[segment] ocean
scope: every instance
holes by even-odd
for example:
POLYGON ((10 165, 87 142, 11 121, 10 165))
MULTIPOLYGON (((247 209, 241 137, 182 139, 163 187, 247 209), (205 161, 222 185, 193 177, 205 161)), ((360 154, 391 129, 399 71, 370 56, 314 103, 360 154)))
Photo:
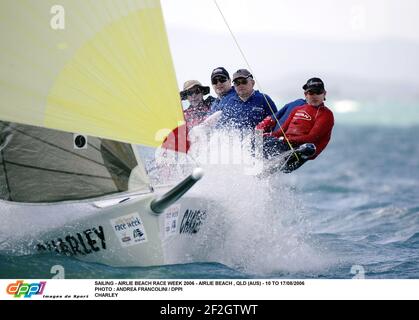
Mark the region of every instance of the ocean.
MULTIPOLYGON (((254 183, 245 179, 236 179, 225 172, 213 179, 202 180, 202 186, 197 185, 194 191, 198 193, 207 190, 220 194, 220 202, 230 203, 234 208, 231 212, 219 212, 210 220, 215 223, 202 229, 206 240, 201 246, 215 262, 148 267, 117 268, 93 263, 82 262, 72 258, 52 254, 17 256, 0 252, 0 278, 45 279, 54 277, 56 265, 64 267, 66 278, 79 279, 100 279, 104 278, 121 279, 141 278, 166 279, 222 279, 275 278, 308 279, 349 279, 355 277, 362 277, 374 279, 418 279, 419 275, 419 129, 417 105, 410 106, 411 116, 397 121, 388 108, 386 117, 374 116, 374 109, 363 118, 352 104, 345 102, 341 110, 336 110, 336 122, 331 142, 324 152, 314 161, 310 161, 292 174, 280 174, 268 181, 254 183), (228 231, 228 236, 217 233, 217 220, 222 222, 228 231)), ((381 106, 375 106, 377 114, 382 111, 381 106)))

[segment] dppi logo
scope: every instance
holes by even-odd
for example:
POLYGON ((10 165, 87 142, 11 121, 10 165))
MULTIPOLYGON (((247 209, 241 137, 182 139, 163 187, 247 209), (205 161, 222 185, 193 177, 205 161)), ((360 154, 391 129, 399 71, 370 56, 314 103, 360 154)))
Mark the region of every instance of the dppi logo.
POLYGON ((45 289, 46 281, 42 281, 38 283, 25 283, 21 280, 20 280, 15 283, 13 283, 9 284, 6 290, 8 294, 13 295, 18 298, 22 296, 23 294, 24 298, 31 298, 33 294, 34 295, 41 295, 45 289))

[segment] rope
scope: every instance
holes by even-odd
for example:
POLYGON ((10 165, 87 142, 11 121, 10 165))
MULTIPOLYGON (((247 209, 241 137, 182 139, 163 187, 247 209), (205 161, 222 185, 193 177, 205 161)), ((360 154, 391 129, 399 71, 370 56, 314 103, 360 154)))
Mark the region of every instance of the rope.
MULTIPOLYGON (((251 73, 253 75, 254 75, 253 71, 245 55, 234 34, 228 22, 216 0, 213 0, 218 10, 236 45, 248 69, 251 73)), ((266 96, 263 92, 264 91, 262 87, 257 79, 254 79, 257 85, 261 90, 264 98, 272 114, 275 121, 278 125, 284 137, 284 138, 293 154, 296 158, 298 162, 299 161, 299 157, 298 156, 286 135, 282 127, 277 118, 273 109, 266 96)))

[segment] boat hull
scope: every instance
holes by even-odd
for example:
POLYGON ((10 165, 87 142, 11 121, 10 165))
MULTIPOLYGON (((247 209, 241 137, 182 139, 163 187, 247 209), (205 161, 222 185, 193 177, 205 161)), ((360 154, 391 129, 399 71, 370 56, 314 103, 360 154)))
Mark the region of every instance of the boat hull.
POLYGON ((193 253, 197 251, 195 239, 199 237, 201 228, 214 205, 211 200, 187 195, 160 214, 153 213, 150 208, 150 203, 156 197, 155 192, 141 195, 124 195, 108 199, 98 199, 92 201, 47 205, 23 205, 26 209, 17 214, 16 221, 26 215, 26 219, 32 219, 32 231, 21 236, 14 241, 9 239, 9 244, 14 252, 18 251, 31 254, 36 253, 53 252, 73 257, 85 261, 121 267, 134 266, 149 266, 195 262, 204 262, 205 259, 196 260, 193 253), (39 228, 37 224, 42 224, 53 212, 57 214, 64 210, 68 218, 39 228), (38 217, 29 214, 43 209, 50 214, 38 217), (79 210, 86 212, 84 216, 79 210))

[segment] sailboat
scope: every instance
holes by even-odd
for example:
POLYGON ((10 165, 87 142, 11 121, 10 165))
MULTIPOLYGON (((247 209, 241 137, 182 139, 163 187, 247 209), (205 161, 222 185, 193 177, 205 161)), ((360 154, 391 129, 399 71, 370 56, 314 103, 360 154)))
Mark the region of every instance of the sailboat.
POLYGON ((3 0, 0 4, 0 38, 1 42, 0 79, 0 211, 2 222, 0 244, 3 250, 8 244, 13 250, 26 254, 54 252, 87 261, 116 266, 149 266, 190 262, 187 249, 212 207, 209 200, 186 193, 202 176, 202 170, 198 168, 176 186, 153 186, 141 155, 141 147, 158 148, 168 134, 184 122, 173 65, 170 53, 160 2, 156 0, 39 0, 35 2, 27 0, 3 0), (22 224, 30 226, 30 232, 22 231, 22 224))

